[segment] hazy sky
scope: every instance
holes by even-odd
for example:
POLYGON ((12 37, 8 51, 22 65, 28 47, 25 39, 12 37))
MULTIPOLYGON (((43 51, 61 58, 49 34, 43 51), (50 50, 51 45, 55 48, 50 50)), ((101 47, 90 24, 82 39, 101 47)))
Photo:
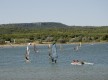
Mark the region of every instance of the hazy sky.
POLYGON ((85 26, 89 25, 96 26, 108 25, 108 0, 0 0, 0 24, 15 23, 23 23, 40 22, 60 22, 69 25, 76 25, 85 26))

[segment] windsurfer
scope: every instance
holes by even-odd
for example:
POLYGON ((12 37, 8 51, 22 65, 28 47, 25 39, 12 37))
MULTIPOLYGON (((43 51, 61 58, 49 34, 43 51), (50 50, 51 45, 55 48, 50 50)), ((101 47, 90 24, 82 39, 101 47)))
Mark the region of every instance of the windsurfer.
POLYGON ((51 58, 52 62, 55 62, 56 64, 57 60, 57 56, 58 58, 57 53, 56 47, 56 43, 55 40, 52 44, 51 49, 51 58))
POLYGON ((26 50, 26 52, 25 56, 26 62, 29 62, 29 54, 30 52, 29 45, 31 45, 31 43, 28 43, 26 50))

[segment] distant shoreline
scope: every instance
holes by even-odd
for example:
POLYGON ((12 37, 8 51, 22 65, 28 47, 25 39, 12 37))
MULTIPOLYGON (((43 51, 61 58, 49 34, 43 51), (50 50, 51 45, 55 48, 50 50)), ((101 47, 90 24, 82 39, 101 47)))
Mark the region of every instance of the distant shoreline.
MULTIPOLYGON (((0 45, 0 48, 11 47, 18 47, 27 46, 27 44, 16 44, 8 45, 10 44, 6 44, 4 45, 0 45)), ((47 44, 35 44, 39 46, 44 45, 49 45, 47 44)), ((33 46, 32 44, 31 46, 33 46)))
MULTIPOLYGON (((11 44, 13 45, 9 44, 0 45, 0 48, 9 47, 16 47, 27 46, 27 43, 23 44, 11 44)), ((108 42, 81 42, 81 44, 97 44, 108 43, 108 42)), ((31 43, 32 45, 30 46, 33 46, 35 44, 36 46, 40 46, 52 44, 50 43, 39 44, 37 43, 31 43)), ((73 43, 63 43, 66 44, 80 44, 80 42, 75 42, 73 43)), ((59 44, 61 43, 56 43, 59 44)), ((63 44, 62 42, 61 44, 63 44)))

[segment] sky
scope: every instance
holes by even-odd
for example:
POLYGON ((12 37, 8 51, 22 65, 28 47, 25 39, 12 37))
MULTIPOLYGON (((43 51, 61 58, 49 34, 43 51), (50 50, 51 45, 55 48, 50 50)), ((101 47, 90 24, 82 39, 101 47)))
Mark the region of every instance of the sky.
POLYGON ((24 23, 41 22, 59 22, 68 25, 91 26, 108 26, 108 0, 0 0, 0 24, 18 23, 24 23))

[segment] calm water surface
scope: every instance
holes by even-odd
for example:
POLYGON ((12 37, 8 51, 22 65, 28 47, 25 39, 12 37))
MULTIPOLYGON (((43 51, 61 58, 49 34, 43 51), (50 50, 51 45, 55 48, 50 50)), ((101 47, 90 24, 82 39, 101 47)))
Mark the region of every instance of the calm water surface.
POLYGON ((58 58, 58 60, 56 64, 51 63, 51 62, 48 56, 48 45, 38 46, 37 47, 39 51, 38 53, 35 53, 32 46, 30 46, 30 63, 26 63, 25 60, 24 56, 26 48, 26 46, 21 47, 7 48, 0 48, 0 80, 108 80, 108 43, 104 43, 102 44, 92 44, 94 45, 88 44, 82 44, 78 51, 74 51, 74 49, 73 48, 77 45, 73 44, 67 45, 63 44, 60 49, 58 44, 57 46, 58 58), (94 65, 80 65, 82 66, 75 65, 71 65, 72 60, 73 60, 76 59, 88 62, 94 63, 94 65))

